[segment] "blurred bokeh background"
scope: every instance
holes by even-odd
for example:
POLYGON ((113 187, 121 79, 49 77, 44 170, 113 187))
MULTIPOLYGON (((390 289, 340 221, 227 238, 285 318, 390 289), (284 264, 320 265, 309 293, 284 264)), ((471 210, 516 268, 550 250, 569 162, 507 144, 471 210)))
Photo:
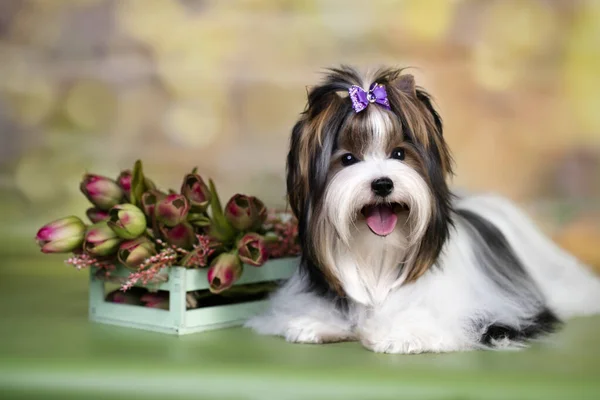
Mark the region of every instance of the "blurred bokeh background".
POLYGON ((0 0, 0 253, 37 252, 32 240, 38 225, 74 212, 82 217, 87 205, 77 186, 84 171, 115 176, 139 158, 144 160, 147 174, 164 187, 179 187, 182 175, 197 165, 202 175, 215 179, 224 198, 238 191, 258 195, 271 206, 285 206, 284 161, 290 128, 304 106, 306 86, 317 82, 321 68, 346 63, 362 66, 394 65, 410 66, 419 83, 433 93, 446 125, 446 135, 457 164, 454 186, 467 190, 499 192, 524 206, 548 234, 589 263, 600 265, 600 6, 599 0, 283 0, 0 0))

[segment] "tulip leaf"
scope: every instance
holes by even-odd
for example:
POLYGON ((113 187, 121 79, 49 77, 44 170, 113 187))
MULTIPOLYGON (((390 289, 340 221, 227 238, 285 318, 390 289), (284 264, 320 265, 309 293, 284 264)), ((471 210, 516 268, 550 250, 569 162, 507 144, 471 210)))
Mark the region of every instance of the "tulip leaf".
POLYGON ((145 191, 152 190, 152 189, 156 189, 156 187, 155 183, 151 180, 147 178, 144 178, 145 188, 144 192, 145 191))
POLYGON ((146 190, 146 185, 145 178, 143 172, 143 168, 141 160, 136 160, 132 174, 131 188, 130 195, 131 199, 131 203, 137 206, 141 206, 141 198, 143 194, 146 190))
POLYGON ((223 210, 216 188, 212 179, 209 179, 209 189, 211 193, 211 202, 210 200, 211 208, 212 222, 210 232, 211 235, 220 240, 224 241, 228 241, 232 239, 235 233, 234 229, 229 223, 225 217, 223 210))
POLYGON ((211 209, 213 217, 214 218, 218 216, 224 217, 222 206, 215 187, 214 183, 212 179, 209 179, 209 187, 211 194, 211 209))

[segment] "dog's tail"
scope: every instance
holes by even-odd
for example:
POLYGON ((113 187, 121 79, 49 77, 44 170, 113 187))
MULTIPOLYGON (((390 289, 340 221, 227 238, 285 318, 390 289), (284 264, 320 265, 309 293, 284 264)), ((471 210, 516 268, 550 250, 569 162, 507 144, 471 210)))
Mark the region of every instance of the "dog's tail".
POLYGON ((600 313, 600 276, 596 275, 589 267, 581 263, 572 255, 562 249, 541 232, 527 216, 508 200, 497 196, 481 195, 462 198, 457 204, 457 208, 469 210, 479 214, 493 224, 500 230, 544 295, 549 307, 562 319, 578 316, 596 314, 600 313))

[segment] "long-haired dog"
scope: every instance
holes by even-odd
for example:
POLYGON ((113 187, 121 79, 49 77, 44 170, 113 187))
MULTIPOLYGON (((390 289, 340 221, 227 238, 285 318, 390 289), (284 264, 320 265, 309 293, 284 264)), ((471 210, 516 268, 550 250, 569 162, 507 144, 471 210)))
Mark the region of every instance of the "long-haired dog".
POLYGON ((432 104, 431 96, 415 85, 413 77, 398 70, 385 69, 363 76, 350 67, 330 70, 323 83, 309 90, 307 107, 293 129, 287 163, 287 188, 289 203, 298 220, 302 254, 298 270, 272 297, 269 308, 265 313, 250 320, 247 325, 262 334, 279 335, 292 342, 315 343, 358 340, 367 348, 377 352, 400 353, 440 352, 488 348, 522 347, 530 340, 555 329, 564 318, 600 312, 600 279, 573 257, 555 246, 510 202, 494 196, 454 197, 446 182, 452 174, 452 158, 443 136, 442 121, 432 104))

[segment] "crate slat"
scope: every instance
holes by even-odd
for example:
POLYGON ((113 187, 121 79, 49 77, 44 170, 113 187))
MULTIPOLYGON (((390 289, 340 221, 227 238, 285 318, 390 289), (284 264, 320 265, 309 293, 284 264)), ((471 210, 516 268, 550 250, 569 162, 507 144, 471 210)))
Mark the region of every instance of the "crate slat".
MULTIPOLYGON (((156 309, 148 307, 105 302, 105 280, 97 276, 97 270, 91 268, 90 275, 89 298, 89 319, 95 322, 165 333, 179 335, 240 325, 250 317, 263 310, 268 301, 263 300, 186 310, 186 293, 190 291, 208 289, 207 269, 188 269, 181 267, 172 267, 167 270, 168 281, 158 284, 148 284, 148 288, 169 291, 169 310, 156 309)), ((290 277, 297 267, 298 258, 286 258, 269 261, 260 267, 244 265, 244 273, 236 285, 282 280, 290 277)), ((121 266, 111 273, 112 277, 124 278, 131 272, 121 266)))

